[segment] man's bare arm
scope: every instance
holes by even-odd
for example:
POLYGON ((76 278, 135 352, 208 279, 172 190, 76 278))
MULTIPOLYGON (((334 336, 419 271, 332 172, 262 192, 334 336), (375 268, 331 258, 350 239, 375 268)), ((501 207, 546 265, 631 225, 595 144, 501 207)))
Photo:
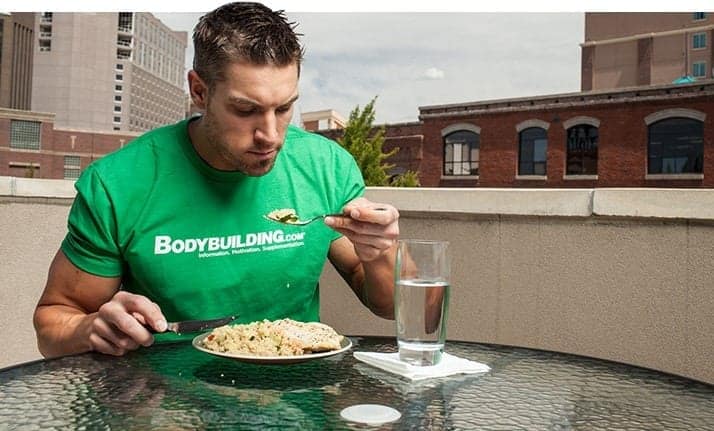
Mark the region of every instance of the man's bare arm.
POLYGON ((394 291, 394 269, 396 257, 396 240, 399 234, 398 218, 399 214, 395 207, 384 204, 375 204, 363 198, 358 198, 348 204, 343 212, 351 217, 329 217, 325 220, 326 224, 345 236, 334 241, 330 248, 329 257, 331 262, 364 304, 376 314, 384 318, 393 319, 394 311, 393 295, 394 291))
POLYGON ((393 279, 393 269, 394 253, 386 252, 377 260, 370 261, 367 265, 360 261, 354 251, 354 246, 345 236, 334 241, 330 247, 329 258, 334 267, 351 288, 363 304, 369 308, 374 314, 387 319, 394 319, 393 294, 394 290, 393 279))
POLYGON ((121 355, 142 345, 149 346, 153 341, 153 336, 141 325, 146 322, 159 331, 165 330, 165 320, 158 306, 144 297, 119 291, 120 277, 101 277, 84 272, 71 263, 62 252, 58 251, 50 267, 46 286, 34 312, 34 323, 37 335, 38 348, 44 356, 49 357, 85 352, 92 350, 114 355, 121 355))

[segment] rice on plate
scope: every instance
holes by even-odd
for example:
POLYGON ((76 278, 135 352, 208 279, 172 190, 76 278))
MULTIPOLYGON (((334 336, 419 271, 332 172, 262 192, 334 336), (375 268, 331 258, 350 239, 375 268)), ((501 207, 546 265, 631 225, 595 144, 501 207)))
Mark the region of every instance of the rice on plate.
POLYGON ((329 326, 318 322, 301 322, 290 319, 283 319, 274 321, 265 320, 247 324, 227 325, 215 329, 203 339, 203 347, 217 352, 256 356, 297 356, 317 352, 336 350, 340 348, 340 344, 344 337, 329 326))

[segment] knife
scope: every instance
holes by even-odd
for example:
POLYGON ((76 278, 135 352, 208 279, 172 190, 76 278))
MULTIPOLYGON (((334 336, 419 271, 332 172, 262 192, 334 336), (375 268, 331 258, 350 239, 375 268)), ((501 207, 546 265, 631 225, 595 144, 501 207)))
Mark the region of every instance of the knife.
MULTIPOLYGON (((236 316, 223 317, 223 318, 208 320, 192 320, 173 322, 168 322, 166 332, 170 331, 179 334, 184 333, 199 332, 225 325, 236 319, 236 316)), ((152 333, 158 333, 160 332, 147 325, 143 325, 152 333)))

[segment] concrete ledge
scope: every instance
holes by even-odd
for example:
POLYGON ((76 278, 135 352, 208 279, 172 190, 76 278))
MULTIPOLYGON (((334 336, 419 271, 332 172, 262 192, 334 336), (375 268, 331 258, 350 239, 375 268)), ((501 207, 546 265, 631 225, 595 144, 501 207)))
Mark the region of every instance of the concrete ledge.
POLYGON ((621 189, 597 189, 594 194, 593 205, 593 214, 603 216, 636 217, 674 219, 714 220, 714 189, 662 189, 640 188, 623 188, 621 189))
POLYGON ((490 188, 463 189, 451 188, 413 188, 369 187, 366 194, 368 199, 378 202, 388 202, 402 211, 437 212, 487 214, 501 214, 508 215, 586 217, 592 214, 592 201, 593 189, 558 189, 490 188))
POLYGON ((28 197, 65 198, 74 198, 76 194, 74 186, 75 180, 43 179, 7 177, 4 176, 0 178, 0 196, 28 197))
POLYGON ((14 191, 13 189, 14 185, 14 178, 12 177, 0 176, 0 196, 14 196, 14 191))
MULTIPOLYGON (((367 187, 366 197, 373 201, 390 203, 401 211, 422 213, 426 212, 460 214, 540 216, 555 217, 582 217, 599 216, 674 219, 714 220, 714 189, 688 188, 684 189, 634 188, 593 189, 585 188, 562 189, 534 188, 415 188, 367 187)), ((0 176, 0 196, 17 197, 71 199, 75 198, 74 180, 54 180, 0 176)))

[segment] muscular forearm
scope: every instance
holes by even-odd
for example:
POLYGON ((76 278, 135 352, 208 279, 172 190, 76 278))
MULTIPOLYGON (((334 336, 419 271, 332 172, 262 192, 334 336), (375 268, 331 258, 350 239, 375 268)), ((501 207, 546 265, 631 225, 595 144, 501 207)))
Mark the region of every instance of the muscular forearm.
POLYGON ((376 259, 365 262, 361 262, 362 272, 361 286, 362 298, 362 302, 369 307, 372 312, 381 317, 388 319, 394 319, 394 270, 396 255, 396 245, 385 251, 376 259))
POLYGON ((47 284, 35 310, 34 323, 37 335, 38 348, 43 355, 48 357, 79 353, 91 350, 113 355, 122 355, 141 346, 150 346, 153 342, 153 337, 143 325, 148 324, 158 331, 164 331, 166 327, 165 319, 158 305, 152 302, 146 297, 119 290, 121 277, 103 277, 84 272, 69 261, 62 251, 58 252, 50 267, 47 284))
POLYGON ((39 305, 35 311, 34 324, 37 335, 37 342, 40 353, 46 357, 52 357, 85 352, 91 350, 91 346, 89 342, 89 337, 91 322, 94 317, 74 308, 64 305, 39 305))

